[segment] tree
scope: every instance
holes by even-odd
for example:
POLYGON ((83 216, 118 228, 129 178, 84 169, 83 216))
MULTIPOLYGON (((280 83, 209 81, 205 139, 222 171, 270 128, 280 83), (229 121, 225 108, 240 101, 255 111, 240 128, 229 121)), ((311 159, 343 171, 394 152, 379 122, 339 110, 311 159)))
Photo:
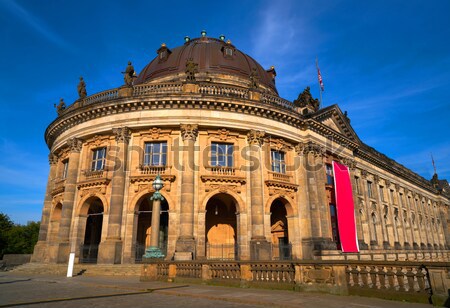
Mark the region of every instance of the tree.
POLYGON ((38 239, 40 224, 39 222, 28 222, 27 225, 14 224, 6 214, 0 213, 0 254, 3 258, 3 254, 31 254, 38 239))
POLYGON ((0 259, 3 258, 3 254, 4 254, 7 247, 8 241, 8 236, 9 232, 14 225, 12 221, 10 219, 8 215, 1 213, 0 214, 0 259))

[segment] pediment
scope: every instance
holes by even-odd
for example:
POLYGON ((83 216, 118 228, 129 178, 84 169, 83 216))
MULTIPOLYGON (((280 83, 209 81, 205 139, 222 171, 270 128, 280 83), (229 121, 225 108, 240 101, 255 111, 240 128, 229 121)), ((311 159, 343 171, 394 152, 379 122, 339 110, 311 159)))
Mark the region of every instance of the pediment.
POLYGON ((333 105, 320 110, 314 114, 310 117, 331 129, 339 133, 354 142, 360 143, 361 142, 359 138, 355 132, 350 124, 350 120, 345 116, 337 105, 333 105))

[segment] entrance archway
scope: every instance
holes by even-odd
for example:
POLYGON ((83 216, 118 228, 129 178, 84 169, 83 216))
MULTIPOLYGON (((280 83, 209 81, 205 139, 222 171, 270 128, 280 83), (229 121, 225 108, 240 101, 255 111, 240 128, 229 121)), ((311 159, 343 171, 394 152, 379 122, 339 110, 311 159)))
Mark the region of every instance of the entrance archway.
POLYGON ((285 205, 286 201, 284 199, 278 198, 272 202, 270 209, 271 232, 272 252, 272 259, 277 260, 287 260, 291 259, 291 253, 292 249, 289 237, 287 215, 287 210, 285 205))
POLYGON ((206 206, 205 227, 206 249, 206 255, 208 259, 233 260, 238 258, 237 231, 236 206, 236 200, 231 196, 225 193, 221 193, 214 196, 209 199, 206 206))
POLYGON ((103 220, 103 215, 104 209, 102 201, 96 197, 89 198, 85 203, 89 205, 87 212, 87 217, 85 229, 84 239, 81 251, 80 262, 83 263, 97 263, 98 249, 101 239, 103 220))
MULTIPOLYGON (((145 253, 145 249, 150 246, 152 211, 153 204, 150 199, 151 195, 144 195, 138 202, 138 218, 136 238, 135 247, 135 261, 138 262, 142 261, 142 257, 145 253)), ((168 211, 169 209, 167 200, 162 200, 161 204, 159 240, 160 250, 167 256, 168 230, 168 226, 169 218, 168 211)))

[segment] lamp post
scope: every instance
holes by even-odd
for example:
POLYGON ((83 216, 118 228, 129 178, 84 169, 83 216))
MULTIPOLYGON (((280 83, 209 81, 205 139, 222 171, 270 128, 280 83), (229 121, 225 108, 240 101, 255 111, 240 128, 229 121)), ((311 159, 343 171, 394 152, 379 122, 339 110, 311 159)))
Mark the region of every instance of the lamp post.
POLYGON ((164 198, 159 191, 164 185, 164 184, 159 174, 158 174, 152 184, 155 191, 150 199, 153 202, 152 211, 151 232, 150 247, 147 248, 143 257, 153 259, 160 259, 165 257, 164 253, 163 253, 159 247, 159 238, 160 220, 160 216, 161 202, 164 198))

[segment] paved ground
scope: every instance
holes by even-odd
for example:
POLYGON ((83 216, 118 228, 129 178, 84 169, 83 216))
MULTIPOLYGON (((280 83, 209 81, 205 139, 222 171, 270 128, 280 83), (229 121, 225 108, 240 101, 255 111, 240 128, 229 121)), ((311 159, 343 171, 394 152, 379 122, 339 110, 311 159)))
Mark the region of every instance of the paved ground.
POLYGON ((138 277, 95 277, 79 276, 71 278, 48 276, 19 275, 14 273, 0 272, 0 307, 115 307, 165 307, 212 307, 216 308, 229 307, 326 307, 374 308, 379 307, 426 307, 431 308, 432 305, 408 303, 352 296, 333 296, 333 295, 257 289, 246 289, 199 285, 195 284, 191 285, 159 282, 139 282, 138 277))

